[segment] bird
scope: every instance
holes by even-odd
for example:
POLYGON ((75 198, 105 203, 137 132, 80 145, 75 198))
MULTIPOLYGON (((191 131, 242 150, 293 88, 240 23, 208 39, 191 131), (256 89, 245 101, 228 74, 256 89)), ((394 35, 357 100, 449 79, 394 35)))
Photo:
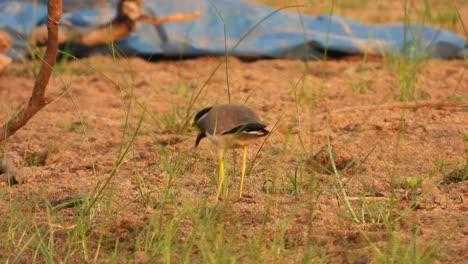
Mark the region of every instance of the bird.
POLYGON ((206 137, 217 147, 218 151, 219 172, 218 179, 218 184, 216 196, 218 202, 224 179, 224 154, 227 149, 243 148, 243 159, 240 185, 239 190, 239 198, 242 197, 244 177, 245 175, 247 146, 254 142, 258 138, 268 135, 270 132, 266 129, 266 125, 261 123, 256 113, 249 108, 241 104, 230 103, 208 107, 201 110, 195 115, 193 125, 198 128, 199 132, 195 142, 195 147, 197 147, 202 139, 206 137))

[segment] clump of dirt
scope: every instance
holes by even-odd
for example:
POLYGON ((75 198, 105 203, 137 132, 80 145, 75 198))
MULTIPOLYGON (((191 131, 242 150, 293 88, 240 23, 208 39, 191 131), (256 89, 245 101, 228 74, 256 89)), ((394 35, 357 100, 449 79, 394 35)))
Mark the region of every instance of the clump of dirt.
POLYGON ((327 146, 324 146, 313 156, 309 158, 305 161, 308 167, 312 170, 319 173, 324 174, 335 174, 335 168, 337 172, 342 172, 346 170, 351 170, 357 166, 355 165, 359 162, 350 152, 346 151, 345 146, 331 145, 331 156, 327 146))
POLYGON ((464 168, 456 169, 448 173, 444 178, 444 183, 456 183, 468 180, 468 164, 466 164, 462 167, 464 168))

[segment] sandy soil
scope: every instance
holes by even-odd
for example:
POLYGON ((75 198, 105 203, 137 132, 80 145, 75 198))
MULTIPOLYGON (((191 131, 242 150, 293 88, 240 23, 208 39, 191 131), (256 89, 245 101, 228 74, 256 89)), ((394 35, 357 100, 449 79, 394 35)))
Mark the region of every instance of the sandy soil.
MULTIPOLYGON (((445 176, 466 164, 466 130, 468 123, 467 107, 427 107, 404 109, 397 99, 399 92, 396 81, 386 63, 381 58, 370 58, 361 71, 361 58, 309 62, 306 68, 302 62, 290 60, 264 60, 246 63, 230 57, 229 70, 231 102, 244 102, 255 110, 270 127, 277 126, 260 153, 259 164, 246 179, 245 199, 235 200, 239 168, 229 171, 231 189, 226 199, 233 199, 228 206, 246 228, 239 236, 246 239, 259 228, 262 216, 268 208, 271 221, 266 226, 271 229, 286 218, 290 219, 286 232, 287 246, 292 247, 311 241, 324 245, 332 259, 351 259, 367 244, 359 232, 363 230, 375 241, 385 241, 385 230, 380 221, 371 217, 370 223, 356 225, 342 216, 346 211, 331 192, 337 188, 337 181, 324 167, 330 169, 327 154, 323 152, 316 155, 327 142, 327 134, 331 137, 337 166, 345 167, 352 161, 356 162, 341 173, 347 182, 346 189, 350 197, 366 196, 394 198, 394 209, 401 213, 413 203, 419 204, 398 222, 400 230, 407 238, 413 228, 418 228, 422 243, 442 239, 441 234, 448 234, 438 259, 455 263, 466 260, 467 226, 467 181, 439 185, 445 176), (424 178, 423 187, 406 190, 399 185, 409 175, 424 178), (288 178, 298 167, 300 188, 295 196, 288 178), (296 88, 298 111, 293 88, 306 70, 305 81, 296 88), (367 89, 364 93, 353 92, 360 79, 367 89), (439 171, 436 160, 443 161, 444 169, 439 171), (327 133, 326 108, 330 111, 327 133), (317 202, 310 211, 311 198, 317 202), (379 106, 370 111, 365 106, 379 106), (304 149, 298 139, 302 136, 304 149)), ((68 64, 65 72, 51 80, 50 95, 56 95, 68 87, 68 93, 58 97, 9 140, 6 149, 22 157, 23 183, 10 188, 2 203, 2 214, 6 214, 8 200, 13 199, 32 206, 45 200, 52 201, 89 194, 97 183, 109 176, 120 150, 130 96, 118 89, 132 90, 139 105, 132 101, 128 121, 131 131, 135 130, 144 105, 147 110, 141 130, 134 143, 134 151, 126 156, 113 182, 118 201, 131 207, 115 217, 115 236, 124 236, 129 230, 144 227, 148 209, 134 197, 140 197, 136 172, 149 184, 160 190, 167 184, 168 174, 162 168, 161 148, 184 157, 183 167, 174 182, 179 203, 212 199, 216 186, 209 178, 216 175, 215 151, 208 141, 203 141, 197 149, 193 148, 196 132, 192 129, 179 133, 191 94, 199 90, 221 59, 208 57, 181 61, 147 62, 138 58, 114 60, 108 57, 92 57, 68 64), (80 117, 86 126, 86 136, 82 131, 80 117), (180 116, 174 114, 173 107, 177 108, 180 116), (94 71, 85 65, 93 65, 94 71)), ((458 60, 431 60, 422 68, 417 84, 426 101, 439 101, 451 96, 466 95, 468 79, 465 62, 458 60)), ((0 77, 0 118, 5 121, 6 114, 28 97, 34 79, 23 72, 25 65, 15 64, 9 75, 0 77)), ((226 73, 222 68, 213 75, 191 112, 211 104, 227 102, 226 73)), ((257 145, 249 151, 249 160, 253 159, 257 145)), ((39 212, 38 221, 45 221, 45 212, 39 212)), ((227 166, 233 168, 233 159, 229 157, 227 166)), ((128 135, 122 141, 129 142, 128 135)))

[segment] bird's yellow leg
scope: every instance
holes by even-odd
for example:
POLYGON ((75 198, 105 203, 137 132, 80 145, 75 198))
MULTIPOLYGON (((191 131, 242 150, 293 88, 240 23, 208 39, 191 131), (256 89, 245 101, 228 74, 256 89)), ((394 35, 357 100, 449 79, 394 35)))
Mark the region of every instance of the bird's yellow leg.
POLYGON ((223 150, 219 152, 219 157, 218 155, 219 161, 219 166, 218 183, 218 187, 216 197, 216 201, 218 201, 222 189, 224 178, 224 150, 223 150))
POLYGON ((241 173, 241 179, 239 191, 239 198, 241 198, 242 197, 243 187, 244 178, 246 169, 246 158, 247 150, 246 146, 244 146, 243 151, 243 160, 241 173))

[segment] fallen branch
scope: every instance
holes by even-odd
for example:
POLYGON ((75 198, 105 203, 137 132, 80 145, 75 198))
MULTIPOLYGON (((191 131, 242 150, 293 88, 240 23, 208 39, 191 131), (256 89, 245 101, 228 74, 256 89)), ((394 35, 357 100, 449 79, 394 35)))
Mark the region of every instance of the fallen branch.
MULTIPOLYGON (((200 11, 176 13, 164 16, 155 17, 141 14, 141 0, 121 0, 118 5, 117 15, 110 23, 93 29, 73 27, 59 27, 59 36, 58 41, 60 44, 69 42, 88 46, 93 46, 101 44, 107 44, 127 37, 134 29, 137 22, 142 22, 157 25, 169 22, 179 22, 193 19, 201 16, 200 11)), ((43 44, 47 38, 46 37, 44 25, 34 29, 30 36, 30 41, 34 44, 43 44)))
POLYGON ((170 15, 164 16, 155 17, 143 15, 138 18, 137 21, 141 22, 150 23, 156 25, 171 22, 179 22, 184 21, 191 20, 200 16, 201 16, 201 12, 197 11, 196 11, 191 12, 175 13, 170 15))
POLYGON ((58 49, 58 26, 62 12, 62 0, 48 0, 48 18, 47 22, 48 34, 48 40, 45 55, 30 98, 20 109, 16 114, 0 127, 1 142, 5 140, 26 124, 34 115, 49 102, 45 96, 45 91, 53 69, 58 49))
MULTIPOLYGON (((376 105, 356 106, 346 107, 334 110, 330 110, 328 114, 347 113, 359 111, 372 111, 388 109, 415 109, 427 107, 435 108, 437 109, 451 107, 459 107, 466 108, 468 107, 468 103, 461 101, 422 101, 418 102, 412 102, 402 103, 404 102, 376 105)), ((328 113, 321 113, 316 115, 316 118, 325 118, 327 114, 328 113)))
POLYGON ((371 196, 368 196, 364 197, 347 197, 348 201, 380 201, 387 201, 391 199, 388 197, 379 197, 371 196))

